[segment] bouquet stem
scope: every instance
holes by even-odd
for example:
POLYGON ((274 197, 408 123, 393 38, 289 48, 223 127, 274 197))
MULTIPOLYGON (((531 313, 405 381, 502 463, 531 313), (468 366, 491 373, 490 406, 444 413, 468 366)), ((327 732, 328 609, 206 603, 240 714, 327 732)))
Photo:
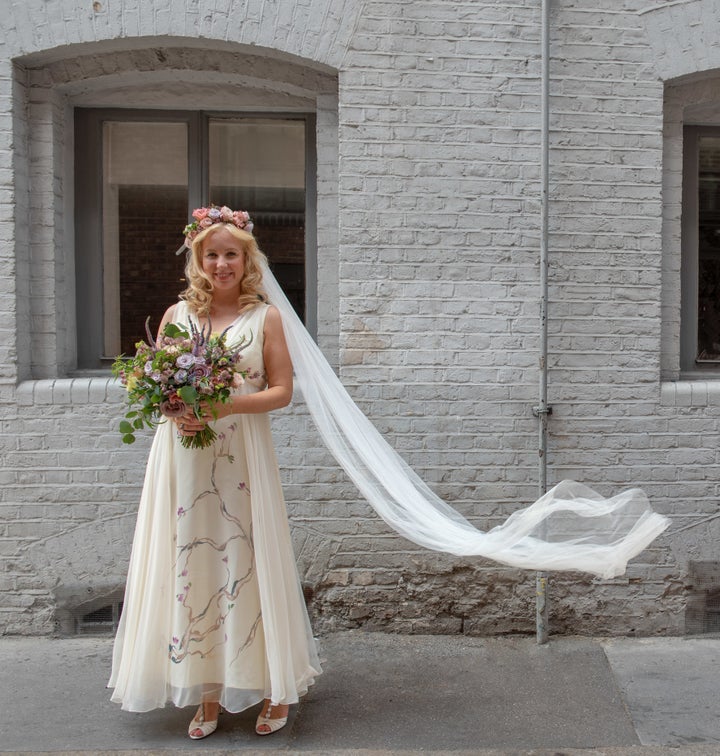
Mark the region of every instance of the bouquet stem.
POLYGON ((217 437, 217 433, 207 424, 203 429, 190 436, 181 436, 180 441, 183 447, 187 449, 194 448, 207 448, 213 444, 217 437))

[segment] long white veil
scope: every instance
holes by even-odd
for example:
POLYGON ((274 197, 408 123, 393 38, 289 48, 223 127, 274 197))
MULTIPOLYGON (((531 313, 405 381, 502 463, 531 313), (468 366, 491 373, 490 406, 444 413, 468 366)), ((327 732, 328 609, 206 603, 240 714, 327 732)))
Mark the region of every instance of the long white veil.
POLYGON ((625 573, 627 561, 639 553, 670 524, 668 519, 652 511, 643 491, 634 487, 607 500, 583 484, 568 480, 562 481, 533 504, 512 514, 503 524, 485 532, 479 530, 436 495, 389 445, 353 401, 296 314, 270 270, 264 267, 263 282, 271 303, 279 309, 295 373, 295 380, 326 446, 380 517, 401 535, 426 548, 462 556, 477 555, 516 567, 545 571, 578 570, 609 578, 625 573))

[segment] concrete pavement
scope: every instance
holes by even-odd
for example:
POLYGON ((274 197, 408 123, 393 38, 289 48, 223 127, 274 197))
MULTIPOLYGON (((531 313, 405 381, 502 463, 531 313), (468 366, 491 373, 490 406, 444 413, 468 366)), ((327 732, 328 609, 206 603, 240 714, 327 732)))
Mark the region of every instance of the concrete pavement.
POLYGON ((397 754, 470 752, 480 754, 576 754, 592 749, 607 756, 681 753, 720 754, 720 638, 595 639, 554 636, 546 646, 537 646, 533 637, 475 638, 460 636, 403 636, 355 631, 332 634, 319 639, 325 672, 294 712, 286 729, 263 739, 252 732, 256 711, 221 716, 218 731, 205 741, 193 742, 184 735, 193 710, 168 708, 143 714, 126 713, 110 702, 106 688, 112 641, 107 638, 0 638, 0 753, 111 754, 164 754, 194 751, 211 756, 241 751, 258 753, 275 750, 303 754, 397 754))

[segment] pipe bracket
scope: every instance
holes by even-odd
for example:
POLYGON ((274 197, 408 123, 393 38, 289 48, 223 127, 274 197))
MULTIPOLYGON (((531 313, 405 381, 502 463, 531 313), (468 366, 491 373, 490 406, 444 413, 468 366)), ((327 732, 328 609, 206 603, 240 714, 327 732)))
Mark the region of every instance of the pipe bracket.
POLYGON ((535 417, 539 417, 542 415, 552 416, 552 407, 549 405, 547 405, 543 407, 541 406, 537 406, 533 407, 532 412, 535 417))

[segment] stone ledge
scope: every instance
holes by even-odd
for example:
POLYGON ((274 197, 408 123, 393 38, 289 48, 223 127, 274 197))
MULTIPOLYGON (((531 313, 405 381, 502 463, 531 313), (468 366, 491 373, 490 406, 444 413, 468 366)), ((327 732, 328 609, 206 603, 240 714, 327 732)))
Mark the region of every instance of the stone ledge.
POLYGON ((720 380, 686 380, 684 381, 666 381, 661 383, 661 406, 690 407, 720 406, 720 380))
POLYGON ((99 404, 109 402, 115 403, 123 400, 125 392, 118 380, 110 376, 81 377, 48 379, 24 381, 17 386, 16 393, 16 401, 19 406, 99 404))

